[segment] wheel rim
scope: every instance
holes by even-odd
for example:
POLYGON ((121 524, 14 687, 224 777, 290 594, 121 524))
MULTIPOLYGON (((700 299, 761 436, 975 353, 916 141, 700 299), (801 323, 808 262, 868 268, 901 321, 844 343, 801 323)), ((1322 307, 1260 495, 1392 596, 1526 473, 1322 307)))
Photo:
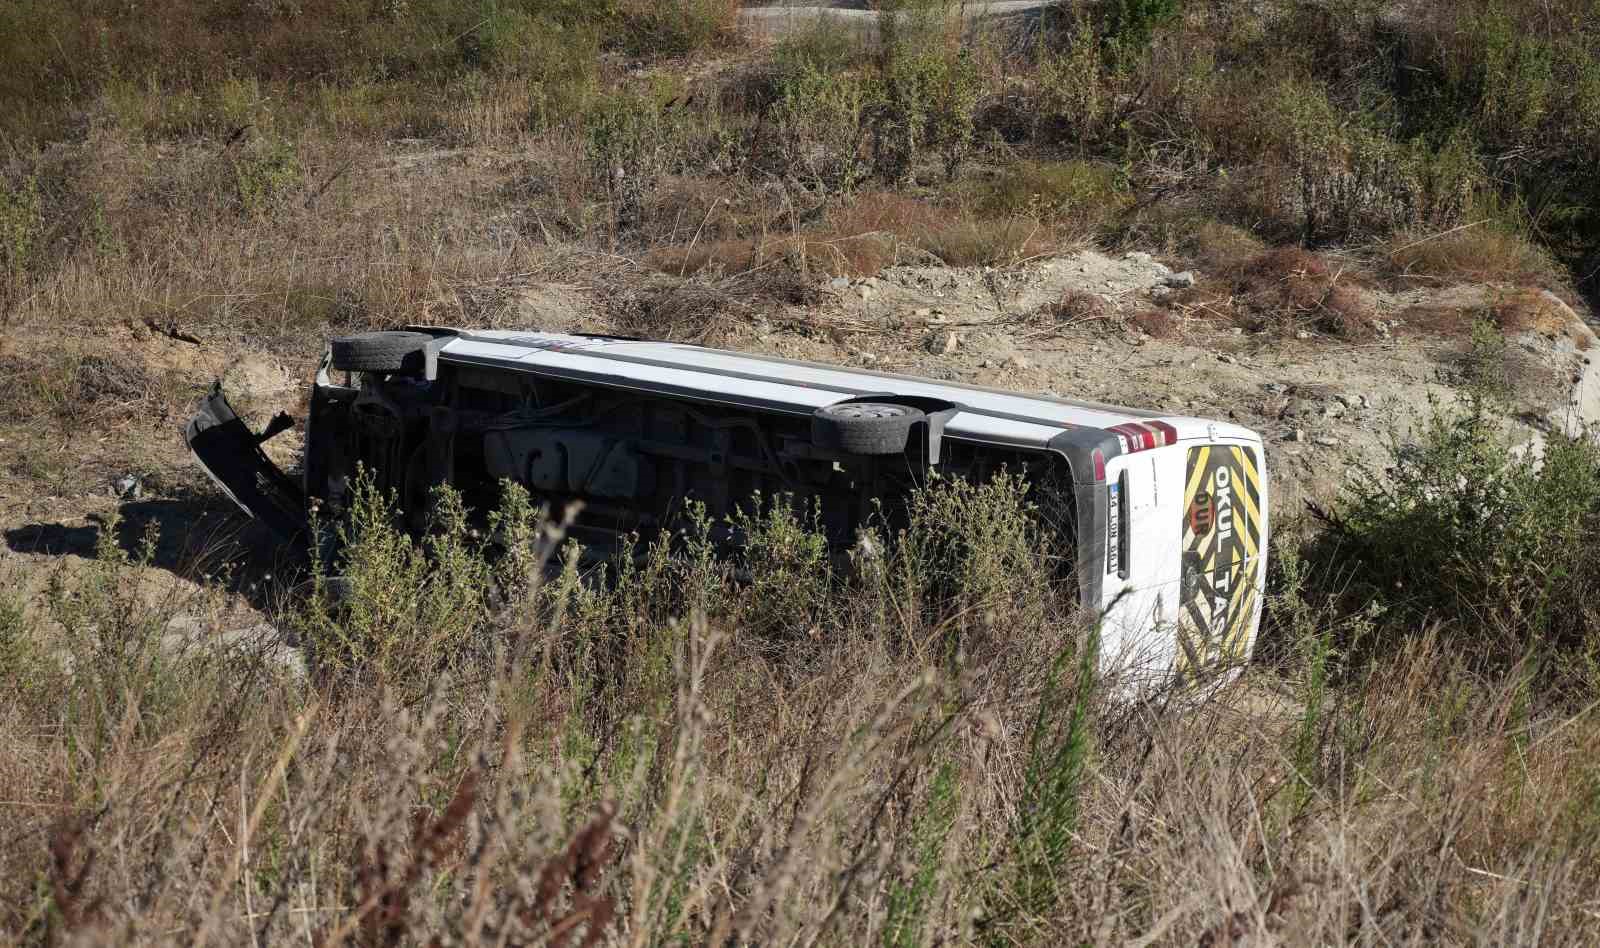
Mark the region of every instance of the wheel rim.
POLYGON ((876 403, 859 403, 834 406, 828 408, 829 413, 843 418, 862 419, 879 419, 905 417, 908 413, 907 409, 902 406, 876 403))

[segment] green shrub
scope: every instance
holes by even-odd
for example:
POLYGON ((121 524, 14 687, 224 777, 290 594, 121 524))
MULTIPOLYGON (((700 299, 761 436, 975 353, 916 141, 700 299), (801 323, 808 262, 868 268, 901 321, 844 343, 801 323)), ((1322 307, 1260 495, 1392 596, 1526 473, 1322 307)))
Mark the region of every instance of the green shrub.
POLYGON ((882 100, 882 88, 872 77, 852 72, 832 73, 807 65, 783 79, 772 113, 775 126, 777 173, 796 176, 815 191, 826 193, 850 192, 865 179, 872 169, 865 152, 873 110, 882 100))
POLYGON ((930 50, 935 47, 944 46, 950 38, 947 21, 956 5, 955 0, 877 0, 875 5, 879 13, 878 26, 878 41, 880 58, 888 60, 907 53, 930 50))
POLYGON ((733 516, 732 525, 742 538, 738 559, 741 571, 749 577, 740 618, 750 631, 773 636, 798 636, 815 631, 831 620, 827 608, 830 600, 831 580, 827 543, 820 520, 820 507, 797 510, 792 496, 782 494, 765 501, 758 493, 752 500, 753 511, 742 509, 733 516))
POLYGON ((12 186, 0 179, 0 270, 12 285, 18 285, 27 274, 38 250, 43 228, 43 218, 37 177, 31 176, 12 186))
POLYGON ((1393 445, 1385 470, 1363 470, 1328 520, 1328 531, 1309 552, 1310 573, 1382 617, 1374 631, 1339 645, 1356 663, 1395 653, 1405 639, 1433 623, 1461 654, 1504 667, 1532 652, 1554 657, 1558 666, 1591 659, 1600 645, 1600 614, 1593 603, 1600 586, 1600 562, 1593 554, 1595 537, 1600 534, 1600 444, 1590 437, 1550 437, 1541 462, 1514 448, 1480 397, 1465 411, 1452 413, 1436 408, 1411 446, 1393 445))
POLYGON ((1035 135, 1042 135, 1046 141, 1070 141, 1081 152, 1106 142, 1113 131, 1113 110, 1117 87, 1116 78, 1107 72, 1102 57, 1102 37, 1087 18, 1078 16, 1064 32, 1064 40, 1059 50, 1048 50, 1043 53, 1036 76, 1038 92, 1031 119, 1035 135))
MULTIPOLYGON (((315 558, 312 569, 312 592, 298 621, 319 670, 332 682, 379 679, 399 694, 429 694, 437 676, 485 660, 490 652, 482 640, 492 573, 489 540, 471 529, 459 494, 445 486, 433 491, 426 535, 416 540, 401 526, 393 500, 383 494, 371 473, 362 469, 353 481, 346 518, 332 528, 339 544, 332 563, 315 558)), ((526 500, 511 493, 501 523, 527 516, 526 500)), ((520 528, 507 531, 513 538, 526 535, 520 528)))
POLYGON ((885 948, 914 948, 925 943, 928 915, 940 881, 939 875, 944 863, 946 842, 954 825, 959 805, 959 775, 954 765, 946 761, 935 773, 928 787, 907 841, 913 850, 909 855, 909 875, 897 881, 889 891, 881 945, 885 948))
POLYGON ((521 10, 511 6, 495 6, 482 27, 471 34, 474 45, 468 59, 492 73, 525 81, 536 104, 531 124, 538 129, 578 114, 598 88, 601 34, 600 26, 585 19, 559 17, 521 10))
POLYGON ((1096 670, 1099 652, 1097 632, 1092 632, 1084 644, 1061 651, 1049 672, 1028 734, 1024 778, 1015 816, 1010 827, 1008 862, 999 890, 990 895, 991 923, 1044 916, 1057 905, 1063 881, 1069 878, 1065 864, 1076 845, 1085 782, 1093 756, 1096 670), (1077 673, 1069 679, 1066 674, 1069 668, 1077 673))
POLYGON ((1036 626, 1054 605, 1059 551, 1051 548, 1055 538, 1041 527, 1041 509, 1030 500, 1031 482, 1019 473, 1002 471, 985 482, 939 478, 908 496, 908 524, 891 545, 889 582, 909 599, 906 605, 918 612, 929 626, 945 628, 951 645, 958 645, 964 631, 1036 626))
POLYGON ((231 165, 236 198, 240 210, 247 215, 266 214, 276 208, 301 181, 301 168, 294 144, 286 139, 268 138, 253 141, 231 159, 231 165))
POLYGON ((885 75, 885 101, 874 125, 874 171, 889 182, 898 182, 911 173, 920 154, 929 149, 940 157, 947 177, 954 179, 971 146, 974 134, 973 117, 980 89, 974 59, 966 49, 954 54, 938 50, 919 53, 905 52, 890 59, 885 75))
POLYGON ((1488 404, 1504 405, 1509 402, 1513 392, 1513 381, 1508 363, 1508 345, 1504 332, 1489 313, 1473 321, 1467 351, 1462 367, 1462 377, 1470 394, 1488 404))
POLYGON ((1304 240, 1313 243, 1362 240, 1408 228, 1447 228, 1461 223, 1484 179, 1468 138, 1452 133, 1439 148, 1430 147, 1424 139, 1400 142, 1378 127, 1376 115, 1351 116, 1334 104, 1323 87, 1299 81, 1288 81, 1277 87, 1264 118, 1264 130, 1294 171, 1298 194, 1283 203, 1296 209, 1304 240))
POLYGON ((50 617, 59 631, 61 648, 48 657, 36 653, 33 671, 48 681, 60 661, 70 669, 72 687, 63 692, 60 707, 63 726, 73 728, 86 751, 112 744, 134 719, 141 729, 159 729, 165 721, 182 716, 192 688, 206 680, 206 674, 220 669, 203 642, 177 640, 164 634, 170 614, 140 594, 139 572, 152 563, 159 536, 152 520, 132 556, 122 547, 122 521, 114 510, 98 526, 94 558, 73 575, 61 570, 52 575, 46 594, 50 617))
POLYGON ((822 15, 786 31, 772 50, 772 66, 781 83, 785 77, 800 75, 807 70, 824 73, 835 73, 857 66, 865 49, 852 30, 842 28, 837 21, 822 15))
POLYGON ((1158 28, 1177 19, 1182 12, 1182 0, 1114 0, 1107 10, 1107 42, 1113 56, 1119 64, 1145 51, 1158 28))
POLYGON ((1438 16, 1418 19, 1399 42, 1395 90, 1402 130, 1440 142, 1458 129, 1466 129, 1480 154, 1518 154, 1519 161, 1494 166, 1503 193, 1517 196, 1550 242, 1558 246, 1591 242, 1600 231, 1600 201, 1589 160, 1600 140, 1596 118, 1600 116, 1600 20, 1579 5, 1538 6, 1513 0, 1476 0, 1452 6, 1438 16))

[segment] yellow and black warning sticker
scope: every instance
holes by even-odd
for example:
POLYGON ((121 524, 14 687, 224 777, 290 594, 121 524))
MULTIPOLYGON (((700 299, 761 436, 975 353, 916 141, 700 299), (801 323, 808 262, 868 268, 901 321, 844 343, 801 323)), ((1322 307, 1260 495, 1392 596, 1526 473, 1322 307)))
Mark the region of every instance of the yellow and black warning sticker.
POLYGON ((1259 462, 1253 450, 1240 446, 1214 444, 1188 449, 1182 529, 1181 608, 1177 634, 1180 653, 1177 662, 1179 673, 1215 663, 1232 663, 1247 654, 1253 617, 1257 608, 1262 519, 1259 462))

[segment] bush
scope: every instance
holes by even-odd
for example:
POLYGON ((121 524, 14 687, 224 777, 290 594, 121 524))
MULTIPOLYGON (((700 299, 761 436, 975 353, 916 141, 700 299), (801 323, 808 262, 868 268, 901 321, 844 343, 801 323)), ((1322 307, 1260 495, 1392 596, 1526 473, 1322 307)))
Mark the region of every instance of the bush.
POLYGON ((1182 0, 1114 0, 1107 12, 1107 29, 1109 48, 1120 61, 1144 51, 1149 44, 1157 28, 1178 19, 1182 9, 1182 0))
POLYGON ((1491 223, 1444 235, 1429 234, 1408 230, 1398 232, 1387 243, 1385 254, 1393 276, 1400 281, 1419 278, 1435 281, 1440 278, 1459 282, 1540 284, 1559 281, 1558 270, 1548 254, 1523 236, 1491 223))
POLYGON ((1600 618, 1594 599, 1600 588, 1600 561, 1593 556, 1594 538, 1600 534, 1600 443, 1589 437, 1551 437, 1540 460, 1514 447, 1488 409, 1488 400, 1476 397, 1465 411, 1451 413, 1437 408, 1418 433, 1414 447, 1393 443, 1385 470, 1364 470, 1335 510, 1325 516, 1328 532, 1316 543, 1314 557, 1332 587, 1381 616, 1381 623, 1363 639, 1340 643, 1356 662, 1395 654, 1416 631, 1432 626, 1461 653, 1487 665, 1504 668, 1532 653, 1562 672, 1588 672, 1600 653, 1600 618))
POLYGON ((1114 129, 1114 107, 1118 91, 1117 77, 1108 73, 1104 65, 1102 36, 1086 18, 1079 16, 1065 32, 1063 49, 1045 52, 1039 65, 1036 79, 1038 90, 1032 118, 1034 133, 1050 141, 1071 142, 1080 153, 1107 144, 1114 129))
POLYGON ((1483 176, 1466 136, 1451 135, 1440 148, 1431 148, 1422 138, 1401 143, 1376 127, 1377 117, 1358 115, 1354 121, 1330 100, 1324 89, 1296 81, 1282 84, 1271 98, 1266 122, 1269 137, 1281 143, 1284 155, 1296 177, 1299 193, 1292 198, 1292 216, 1299 218, 1302 239, 1308 243, 1349 242, 1384 236, 1404 228, 1444 229, 1460 224, 1483 185, 1483 176))
POLYGON ((980 209, 989 215, 1005 217, 1028 217, 1068 226, 1085 234, 1092 233, 1130 203, 1130 195, 1119 189, 1115 169, 1105 164, 1085 161, 1048 162, 1022 161, 1005 167, 996 179, 977 188, 977 198, 980 209))
POLYGON ((792 28, 787 28, 773 49, 771 66, 780 83, 787 77, 796 76, 808 71, 827 73, 841 72, 859 65, 866 48, 852 31, 841 27, 838 21, 825 16, 820 16, 792 28))
POLYGON ((1254 332, 1265 331, 1288 332, 1309 329, 1348 338, 1361 338, 1372 334, 1376 311, 1370 296, 1359 285, 1359 276, 1331 266, 1329 261, 1309 251, 1288 247, 1262 253, 1224 267, 1217 279, 1180 294, 1179 301, 1201 303, 1205 313, 1228 315, 1235 324, 1254 332))
POLYGON ((617 0, 617 26, 622 47, 634 55, 680 55, 707 47, 729 44, 737 35, 738 4, 733 0, 617 0))
MULTIPOLYGON (((509 490, 486 538, 469 527, 467 511, 457 493, 446 486, 433 491, 426 532, 419 541, 402 527, 392 498, 386 497, 369 471, 360 471, 352 484, 347 516, 332 528, 338 550, 332 562, 312 561, 311 592, 298 623, 317 666, 328 682, 342 685, 376 679, 399 694, 415 697, 432 692, 440 675, 484 664, 492 653, 485 635, 489 593, 497 572, 492 566, 491 538, 502 526, 512 539, 526 540, 529 512, 524 495, 509 490)), ((500 577, 504 591, 526 588, 524 553, 516 553, 500 577)))
POLYGON ((738 560, 741 575, 748 577, 740 619, 753 632, 779 639, 820 633, 822 625, 833 625, 836 617, 829 615, 831 585, 828 544, 820 520, 820 507, 796 510, 794 498, 783 494, 766 501, 756 494, 750 508, 734 514, 732 525, 741 538, 738 560))
POLYGON ((831 73, 806 65, 783 79, 773 110, 778 167, 772 169, 780 175, 793 175, 821 194, 850 192, 864 180, 872 169, 866 153, 872 111, 882 99, 882 88, 872 77, 853 72, 831 73))
POLYGON ((954 179, 971 145, 974 132, 973 118, 979 91, 976 64, 966 50, 953 54, 937 50, 930 52, 901 51, 890 58, 884 75, 885 100, 874 124, 874 170, 883 179, 895 184, 911 174, 923 150, 931 150, 941 158, 947 178, 954 179))
POLYGON ((1058 538, 1042 526, 1055 511, 1040 508, 1056 499, 1041 493, 1038 505, 1029 496, 1035 485, 1020 474, 1002 471, 986 482, 976 483, 962 479, 938 479, 908 498, 908 521, 904 530, 890 539, 887 576, 890 587, 906 597, 902 606, 919 610, 928 627, 948 629, 949 643, 957 646, 968 633, 1038 625, 1051 610, 1062 574, 1059 565, 1074 552, 1055 548, 1058 538))
POLYGON ((0 179, 0 275, 6 279, 6 285, 0 285, 0 300, 4 300, 8 290, 19 286, 27 275, 38 250, 43 228, 40 197, 37 178, 31 176, 13 186, 0 179))
POLYGON ((585 157, 593 183, 609 195, 616 224, 632 228, 643 221, 645 196, 654 191, 662 177, 692 162, 698 136, 709 136, 715 146, 717 129, 675 107, 675 96, 667 96, 657 89, 640 92, 623 90, 598 97, 584 115, 585 157))
POLYGON ((280 204, 301 182, 301 168, 293 143, 283 139, 269 138, 252 142, 230 160, 238 208, 248 216, 267 213, 280 204))

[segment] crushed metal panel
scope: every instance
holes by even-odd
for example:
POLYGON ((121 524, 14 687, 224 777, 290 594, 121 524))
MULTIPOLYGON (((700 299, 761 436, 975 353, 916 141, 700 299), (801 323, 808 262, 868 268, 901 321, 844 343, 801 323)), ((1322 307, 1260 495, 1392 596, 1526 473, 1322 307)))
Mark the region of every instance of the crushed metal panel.
POLYGON ((207 474, 242 511, 259 520, 285 539, 295 539, 303 536, 307 528, 304 493, 301 486, 275 466, 261 449, 260 443, 278 430, 276 425, 261 435, 254 434, 235 413, 222 393, 219 382, 202 403, 196 416, 187 424, 184 434, 186 443, 207 474))

